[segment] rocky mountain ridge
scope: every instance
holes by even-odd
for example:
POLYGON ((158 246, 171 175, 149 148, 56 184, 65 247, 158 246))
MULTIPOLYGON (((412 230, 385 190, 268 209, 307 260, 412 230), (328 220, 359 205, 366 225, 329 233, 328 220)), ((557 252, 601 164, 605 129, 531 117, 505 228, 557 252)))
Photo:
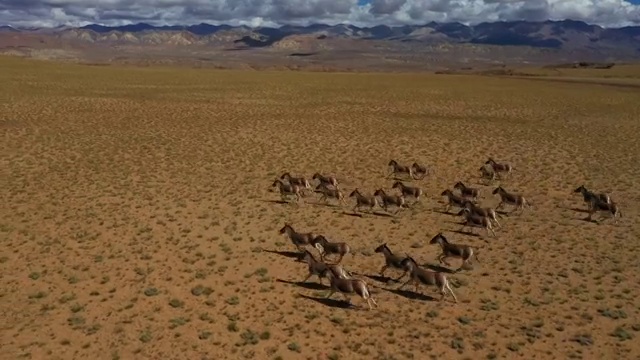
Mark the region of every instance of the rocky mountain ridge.
POLYGON ((305 35, 319 41, 333 38, 426 44, 442 44, 440 43, 521 46, 556 49, 615 49, 626 48, 627 52, 640 53, 640 26, 632 26, 617 28, 605 28, 579 21, 566 20, 562 21, 527 22, 523 21, 482 23, 477 25, 470 26, 459 23, 439 23, 433 22, 423 25, 361 27, 344 24, 335 25, 317 24, 306 26, 285 25, 278 28, 263 27, 254 29, 244 26, 202 24, 194 25, 155 26, 144 23, 112 27, 94 24, 76 28, 65 27, 49 29, 18 29, 6 26, 0 27, 0 32, 26 33, 45 33, 65 39, 76 39, 95 43, 110 42, 157 45, 165 43, 171 45, 214 45, 229 42, 250 47, 262 47, 269 46, 287 37, 305 35))

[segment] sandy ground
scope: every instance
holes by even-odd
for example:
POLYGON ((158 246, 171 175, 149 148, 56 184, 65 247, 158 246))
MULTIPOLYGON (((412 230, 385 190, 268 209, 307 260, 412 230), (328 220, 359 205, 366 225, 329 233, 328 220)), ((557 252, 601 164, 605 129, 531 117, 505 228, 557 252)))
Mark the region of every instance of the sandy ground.
POLYGON ((640 173, 639 102, 634 88, 466 76, 278 73, 74 66, 3 58, 0 97, 0 203, 0 359, 504 359, 639 359, 640 315, 638 183, 640 173), (336 175, 346 195, 356 187, 370 194, 379 187, 391 191, 392 180, 384 178, 390 158, 406 164, 416 161, 435 167, 435 175, 411 182, 426 192, 421 202, 395 216, 351 214, 352 198, 346 206, 326 206, 310 195, 301 206, 280 204, 269 184, 285 171, 309 177, 316 171, 336 175), (345 256, 343 265, 368 283, 380 307, 370 312, 357 296, 349 308, 336 293, 333 301, 319 300, 328 293, 313 277, 307 285, 297 283, 307 276, 307 266, 286 255, 296 248, 278 231, 288 221, 299 231, 312 231, 351 245, 354 255, 345 256), (448 275, 459 302, 441 301, 435 288, 421 287, 422 294, 395 291, 400 284, 375 278, 385 259, 373 249, 385 241, 395 253, 412 255, 419 263, 437 264, 438 247, 428 241, 440 231, 452 242, 471 245, 479 251, 480 262, 467 270, 448 275), (495 206, 499 199, 490 192, 498 185, 527 197, 533 205, 522 214, 505 216, 496 238, 458 233, 460 218, 441 212, 444 203, 440 193, 458 180, 481 189, 481 205, 495 206), (571 192, 581 183, 596 191, 607 191, 622 208, 620 221, 586 222, 580 195, 571 192), (478 184, 477 169, 489 156, 514 164, 513 176, 490 185, 478 184))

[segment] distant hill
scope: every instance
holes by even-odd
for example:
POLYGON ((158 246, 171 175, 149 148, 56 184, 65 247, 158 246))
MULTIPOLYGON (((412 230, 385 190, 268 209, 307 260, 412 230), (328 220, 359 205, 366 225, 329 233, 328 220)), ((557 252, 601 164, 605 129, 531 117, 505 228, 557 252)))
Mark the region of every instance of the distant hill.
POLYGON ((155 26, 144 23, 113 27, 94 24, 76 28, 69 27, 30 29, 18 29, 6 26, 0 27, 0 50, 10 48, 52 48, 61 47, 76 49, 98 48, 106 51, 115 47, 126 46, 130 50, 138 46, 157 48, 167 47, 209 49, 271 49, 275 51, 291 51, 296 53, 321 54, 362 53, 393 54, 402 62, 410 61, 411 55, 430 53, 432 57, 447 53, 455 60, 463 57, 467 61, 478 59, 489 62, 514 61, 575 61, 586 60, 631 61, 640 58, 640 27, 605 28, 579 21, 565 20, 537 22, 520 21, 483 23, 471 26, 458 23, 439 23, 433 22, 422 25, 360 27, 343 24, 338 25, 314 24, 307 26, 286 25, 278 28, 202 24, 192 25, 155 26), (484 46, 500 50, 482 51, 484 46))

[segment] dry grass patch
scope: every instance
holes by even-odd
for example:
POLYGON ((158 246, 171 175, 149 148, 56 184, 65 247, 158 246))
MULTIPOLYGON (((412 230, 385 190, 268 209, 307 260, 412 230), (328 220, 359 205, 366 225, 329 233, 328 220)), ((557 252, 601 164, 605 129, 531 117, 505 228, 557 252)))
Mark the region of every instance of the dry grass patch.
MULTIPOLYGON (((216 71, 161 68, 129 68, 68 65, 0 58, 0 133, 0 201, 0 310, 3 320, 3 353, 10 358, 144 358, 317 359, 528 358, 637 358, 640 307, 638 193, 640 153, 637 92, 616 87, 467 76, 216 71), (389 160, 435 165, 436 175, 413 181, 425 191, 420 203, 394 216, 375 215, 349 216, 350 207, 317 205, 318 195, 307 196, 301 206, 273 203, 280 198, 268 186, 285 171, 310 177, 315 172, 335 174, 347 195, 356 187, 366 193, 390 188, 394 181, 384 178, 389 160), (275 280, 298 281, 306 275, 306 265, 272 251, 292 251, 291 243, 277 232, 285 222, 349 244, 356 256, 346 256, 343 265, 368 281, 381 308, 371 311, 343 308, 338 301, 325 303, 311 299, 326 296, 326 290, 300 287, 275 280), (386 290, 400 285, 364 278, 378 273, 384 258, 372 250, 385 241, 396 253, 409 252, 417 261, 434 264, 441 249, 427 241, 442 230, 452 242, 465 243, 481 249, 482 263, 449 277, 460 303, 410 299, 386 290), (481 205, 495 206, 499 199, 490 192, 499 184, 530 199, 534 206, 522 215, 504 217, 497 238, 457 234, 459 219, 442 213, 441 192, 459 181, 481 189, 481 205), (609 192, 625 213, 619 224, 582 222, 582 198, 570 192, 582 183, 592 190, 609 192), (513 177, 490 186, 477 184, 477 169, 488 156, 515 164, 513 177)), ((424 295, 438 295, 423 286, 424 295)), ((361 298, 352 301, 362 309, 361 298)))

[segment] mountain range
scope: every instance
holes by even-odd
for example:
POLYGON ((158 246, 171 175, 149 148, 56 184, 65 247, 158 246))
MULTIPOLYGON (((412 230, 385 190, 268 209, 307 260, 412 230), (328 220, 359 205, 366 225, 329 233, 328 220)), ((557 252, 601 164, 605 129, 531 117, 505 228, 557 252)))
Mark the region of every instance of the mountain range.
POLYGON ((142 51, 160 56, 161 49, 183 54, 182 58, 188 58, 187 53, 205 55, 218 51, 262 49, 274 56, 283 52, 289 57, 297 55, 318 59, 340 58, 340 54, 376 54, 399 58, 404 62, 412 62, 411 58, 423 56, 437 62, 440 53, 456 61, 461 57, 467 61, 503 62, 512 60, 526 62, 573 61, 633 61, 640 58, 640 26, 605 28, 579 21, 564 20, 537 22, 519 21, 482 23, 470 26, 459 23, 440 23, 432 22, 422 25, 360 27, 346 24, 331 25, 313 24, 306 26, 285 25, 278 28, 202 24, 192 25, 157 26, 144 23, 112 27, 95 24, 79 27, 37 28, 23 29, 0 25, 0 52, 29 56, 33 50, 52 49, 80 52, 92 49, 105 55, 115 48, 129 56, 142 51))

